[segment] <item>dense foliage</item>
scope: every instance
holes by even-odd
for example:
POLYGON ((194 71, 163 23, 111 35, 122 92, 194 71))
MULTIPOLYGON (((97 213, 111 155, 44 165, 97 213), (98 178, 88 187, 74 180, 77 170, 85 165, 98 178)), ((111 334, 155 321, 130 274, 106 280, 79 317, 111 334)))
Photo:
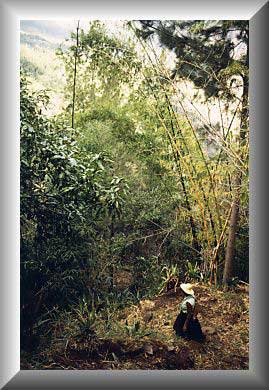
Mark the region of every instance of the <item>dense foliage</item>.
MULTIPOLYGON (((67 46, 57 50, 57 56, 62 62, 65 73, 64 110, 49 118, 46 114, 49 101, 48 92, 34 92, 28 77, 37 78, 41 71, 24 58, 22 62, 23 70, 21 78, 21 294, 22 314, 21 329, 23 350, 45 350, 56 340, 65 344, 72 337, 96 337, 97 328, 106 335, 111 331, 114 317, 117 310, 161 291, 171 276, 176 276, 183 280, 214 281, 216 285, 222 281, 230 215, 237 187, 240 187, 241 206, 235 244, 233 283, 239 278, 248 281, 248 143, 241 144, 238 153, 238 132, 233 132, 241 118, 247 126, 245 107, 241 107, 240 86, 235 94, 227 84, 243 66, 244 54, 238 60, 233 60, 231 53, 234 47, 227 30, 238 28, 242 41, 246 40, 246 27, 243 22, 237 26, 235 22, 207 26, 201 22, 185 23, 144 21, 140 30, 130 22, 128 32, 133 38, 118 37, 106 31, 104 23, 94 21, 87 32, 82 29, 72 34, 67 46), (214 124, 205 120, 201 114, 195 115, 190 109, 180 83, 187 80, 205 92, 206 104, 212 99, 219 99, 220 121, 214 124), (160 54, 147 40, 157 28, 160 42, 177 55, 175 66, 167 66, 168 51, 163 49, 160 54), (215 77, 208 77, 213 67, 215 73, 227 81, 222 89, 215 77), (209 34, 218 34, 220 39, 208 42, 209 34), (180 29, 190 32, 188 36, 175 36, 180 29), (233 183, 233 177, 240 173, 240 183, 233 183), (193 62, 200 64, 200 68, 193 71, 193 62), (197 58, 193 45, 201 51, 197 58), (69 127, 74 114, 74 128, 69 127), (61 327, 63 334, 57 334, 57 327, 61 327)), ((195 103, 197 91, 188 84, 190 89, 196 92, 188 99, 195 103)))

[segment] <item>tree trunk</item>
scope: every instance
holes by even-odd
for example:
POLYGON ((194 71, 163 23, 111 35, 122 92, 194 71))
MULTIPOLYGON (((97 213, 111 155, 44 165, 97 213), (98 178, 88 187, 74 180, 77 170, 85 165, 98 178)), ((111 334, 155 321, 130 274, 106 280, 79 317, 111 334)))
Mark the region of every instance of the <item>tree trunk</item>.
POLYGON ((236 233, 239 217, 240 195, 241 176, 238 175, 235 180, 236 191, 235 198, 233 201, 231 209, 231 213, 229 231, 225 257, 225 264, 223 276, 223 284, 228 284, 232 277, 233 273, 234 254, 235 250, 236 233))

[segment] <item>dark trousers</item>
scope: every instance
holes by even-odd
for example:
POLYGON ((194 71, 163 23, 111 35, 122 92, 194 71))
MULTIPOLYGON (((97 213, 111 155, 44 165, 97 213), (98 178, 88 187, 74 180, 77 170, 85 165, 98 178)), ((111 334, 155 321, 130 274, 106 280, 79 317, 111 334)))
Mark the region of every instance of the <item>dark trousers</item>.
POLYGON ((173 328, 176 333, 176 335, 185 338, 192 339, 198 341, 204 341, 205 337, 202 332, 201 326, 198 320, 199 319, 193 319, 193 317, 190 318, 187 327, 187 331, 185 332, 183 331, 183 327, 185 323, 187 317, 187 313, 180 313, 177 317, 175 322, 173 326, 173 328))

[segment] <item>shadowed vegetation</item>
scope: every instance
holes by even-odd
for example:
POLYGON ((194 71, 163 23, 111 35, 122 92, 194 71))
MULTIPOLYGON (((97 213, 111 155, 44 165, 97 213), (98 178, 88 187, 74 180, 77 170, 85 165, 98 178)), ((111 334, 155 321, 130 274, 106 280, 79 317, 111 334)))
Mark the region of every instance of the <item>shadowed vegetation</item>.
POLYGON ((67 41, 56 49, 39 36, 23 35, 21 62, 21 331, 22 369, 248 369, 248 56, 248 23, 243 21, 138 21, 119 24, 112 34, 101 21, 92 21, 86 31, 78 25, 67 41), (198 301, 204 308, 199 315, 208 340, 202 345, 177 339, 173 333, 173 322, 177 315, 179 302, 178 285, 172 294, 167 287, 171 281, 196 283, 198 301), (53 61, 42 62, 37 56, 47 53, 53 61))

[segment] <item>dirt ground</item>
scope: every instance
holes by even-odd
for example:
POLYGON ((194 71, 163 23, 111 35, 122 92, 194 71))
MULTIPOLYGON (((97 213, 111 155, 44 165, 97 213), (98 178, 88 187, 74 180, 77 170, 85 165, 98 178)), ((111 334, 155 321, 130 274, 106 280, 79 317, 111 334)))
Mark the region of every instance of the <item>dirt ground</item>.
MULTIPOLYGON (((132 361, 131 367, 135 364, 137 368, 143 368, 146 359, 148 369, 160 364, 160 347, 165 359, 173 361, 177 358, 184 365, 183 369, 213 370, 222 369, 237 370, 248 369, 249 359, 249 303, 248 286, 242 285, 238 286, 232 291, 224 291, 200 285, 195 288, 195 294, 202 311, 197 315, 207 340, 202 344, 194 341, 190 341, 176 337, 173 330, 173 323, 177 315, 180 301, 179 293, 173 291, 160 296, 151 301, 141 301, 140 305, 127 310, 127 323, 141 321, 144 327, 149 327, 156 332, 156 338, 148 338, 147 343, 152 346, 153 354, 144 353, 143 360, 132 361), (156 340, 163 342, 162 346, 156 344, 156 340)), ((175 368, 181 369, 180 364, 175 364, 175 368)), ((121 368, 128 368, 129 362, 126 367, 121 368)))
MULTIPOLYGON (((200 343, 176 337, 173 330, 173 324, 177 316, 181 299, 178 290, 165 293, 150 300, 142 300, 139 304, 128 307, 116 314, 114 319, 117 329, 114 333, 100 334, 82 342, 70 340, 62 352, 54 352, 47 358, 48 364, 43 365, 42 369, 109 369, 124 370, 128 369, 175 370, 247 370, 249 366, 249 297, 247 285, 239 285, 232 290, 227 291, 200 284, 195 287, 196 300, 201 308, 198 318, 206 337, 206 342, 200 343)), ((31 369, 36 368, 27 363, 22 363, 21 369, 31 369)))

